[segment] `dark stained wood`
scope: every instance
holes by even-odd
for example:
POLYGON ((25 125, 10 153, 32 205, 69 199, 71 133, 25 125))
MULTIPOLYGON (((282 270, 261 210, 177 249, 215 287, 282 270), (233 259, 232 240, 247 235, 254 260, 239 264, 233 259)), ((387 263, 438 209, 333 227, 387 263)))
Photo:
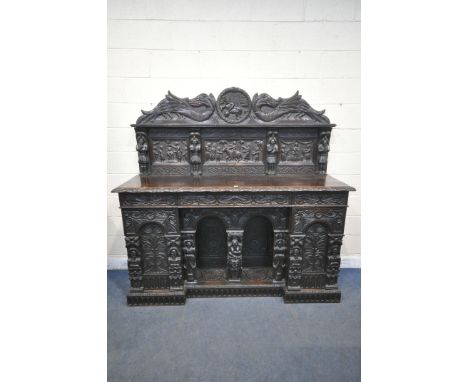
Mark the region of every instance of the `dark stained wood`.
POLYGON ((134 125, 140 174, 111 191, 119 194, 128 258, 128 268, 131 287, 126 300, 129 305, 183 304, 188 297, 239 296, 283 296, 285 302, 339 302, 341 298, 338 281, 341 260, 340 255, 349 192, 356 189, 326 174, 332 124, 322 111, 315 110, 297 93, 288 98, 274 98, 264 93, 251 97, 241 88, 227 88, 216 99, 213 95, 201 94, 194 98, 180 98, 170 93, 152 110, 143 112, 134 125))

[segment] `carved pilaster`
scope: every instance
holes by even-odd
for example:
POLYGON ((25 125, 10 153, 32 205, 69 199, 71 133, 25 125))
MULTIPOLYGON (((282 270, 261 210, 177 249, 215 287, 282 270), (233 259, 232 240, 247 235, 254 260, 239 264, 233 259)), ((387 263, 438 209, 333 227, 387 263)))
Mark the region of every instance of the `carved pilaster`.
POLYGON ((125 239, 128 257, 128 268, 129 276, 131 287, 136 288, 142 288, 142 276, 143 272, 142 267, 142 262, 140 244, 140 240, 139 236, 126 236, 125 239))
POLYGON ((242 239, 243 231, 227 231, 228 241, 228 248, 227 265, 228 277, 229 281, 232 281, 236 282, 240 281, 242 266, 242 239))
POLYGON ((274 282, 281 282, 284 278, 284 270, 286 254, 287 231, 275 231, 273 263, 273 267, 274 271, 273 274, 273 278, 274 282))
POLYGON ((182 236, 183 244, 182 249, 184 257, 184 262, 186 277, 187 282, 192 283, 196 282, 195 278, 196 262, 196 248, 195 235, 195 231, 188 232, 182 232, 182 236))
POLYGON ((136 149, 138 153, 138 160, 140 172, 142 174, 150 174, 150 163, 149 154, 148 141, 147 134, 143 132, 136 132, 136 140, 137 142, 136 149))
POLYGON ((320 139, 318 143, 318 168, 320 173, 322 174, 326 174, 327 170, 328 153, 330 150, 329 139, 330 141, 330 133, 331 132, 327 131, 326 132, 322 132, 320 135, 320 139))
POLYGON ((168 256, 169 280, 170 285, 170 289, 174 289, 176 290, 183 289, 182 261, 181 257, 180 244, 180 235, 168 235, 165 236, 167 244, 168 256))
POLYGON ((200 133, 196 132, 191 132, 189 138, 189 159, 191 170, 191 175, 202 175, 201 145, 201 138, 200 133))
POLYGON ((333 289, 337 288, 338 276, 340 269, 341 259, 340 255, 340 251, 342 243, 343 235, 336 235, 328 234, 328 246, 327 263, 326 270, 327 276, 327 280, 326 289, 333 289))
POLYGON ((278 133, 276 132, 270 131, 267 136, 266 153, 267 153, 266 158, 266 174, 271 175, 276 174, 276 168, 277 168, 279 148, 278 133))
POLYGON ((303 246, 305 235, 290 235, 290 242, 288 264, 288 290, 301 290, 302 272, 303 246))

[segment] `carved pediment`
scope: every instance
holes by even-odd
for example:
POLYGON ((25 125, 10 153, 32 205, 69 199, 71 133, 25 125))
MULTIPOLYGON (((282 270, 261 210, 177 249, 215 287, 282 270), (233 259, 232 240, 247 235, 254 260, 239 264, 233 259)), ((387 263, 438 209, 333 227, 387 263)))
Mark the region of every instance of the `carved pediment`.
POLYGON ((213 95, 203 93, 194 98, 180 98, 169 92, 163 100, 159 102, 155 108, 149 111, 144 111, 133 126, 152 126, 169 124, 192 124, 201 122, 217 124, 281 124, 291 122, 298 122, 308 125, 330 125, 330 121, 324 114, 325 110, 319 111, 312 108, 301 96, 298 91, 292 96, 288 98, 274 98, 265 93, 254 95, 253 99, 242 89, 232 87, 222 91, 216 100, 213 95))

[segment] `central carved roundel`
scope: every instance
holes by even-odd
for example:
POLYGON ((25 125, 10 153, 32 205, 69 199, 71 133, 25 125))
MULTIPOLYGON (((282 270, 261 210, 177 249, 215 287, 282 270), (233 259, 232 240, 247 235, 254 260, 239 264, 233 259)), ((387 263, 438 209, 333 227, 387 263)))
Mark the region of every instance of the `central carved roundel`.
POLYGON ((219 116, 225 121, 229 123, 238 123, 243 121, 249 116, 251 108, 251 100, 248 94, 242 89, 233 87, 223 90, 218 97, 217 102, 217 111, 219 116))

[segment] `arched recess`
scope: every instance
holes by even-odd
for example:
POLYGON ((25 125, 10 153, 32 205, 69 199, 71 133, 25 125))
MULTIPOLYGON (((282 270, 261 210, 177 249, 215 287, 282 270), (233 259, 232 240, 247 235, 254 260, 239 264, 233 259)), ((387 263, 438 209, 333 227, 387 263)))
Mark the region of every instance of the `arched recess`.
POLYGON ((198 221, 196 232, 197 254, 197 268, 225 268, 227 261, 227 236, 225 226, 222 220, 215 216, 207 216, 198 221))
POLYGON ((273 233, 273 228, 270 220, 262 216, 254 216, 248 220, 244 228, 243 240, 242 267, 268 266, 272 266, 273 252, 273 242, 274 238, 273 233))
POLYGON ((164 236, 164 229, 159 223, 147 223, 142 226, 139 231, 141 245, 143 265, 144 272, 146 273, 167 274, 168 270, 167 254, 166 249, 166 244, 164 236))
POLYGON ((326 263, 328 240, 328 226, 321 223, 314 223, 309 225, 305 231, 306 235, 304 243, 303 268, 303 272, 324 272, 326 263))

